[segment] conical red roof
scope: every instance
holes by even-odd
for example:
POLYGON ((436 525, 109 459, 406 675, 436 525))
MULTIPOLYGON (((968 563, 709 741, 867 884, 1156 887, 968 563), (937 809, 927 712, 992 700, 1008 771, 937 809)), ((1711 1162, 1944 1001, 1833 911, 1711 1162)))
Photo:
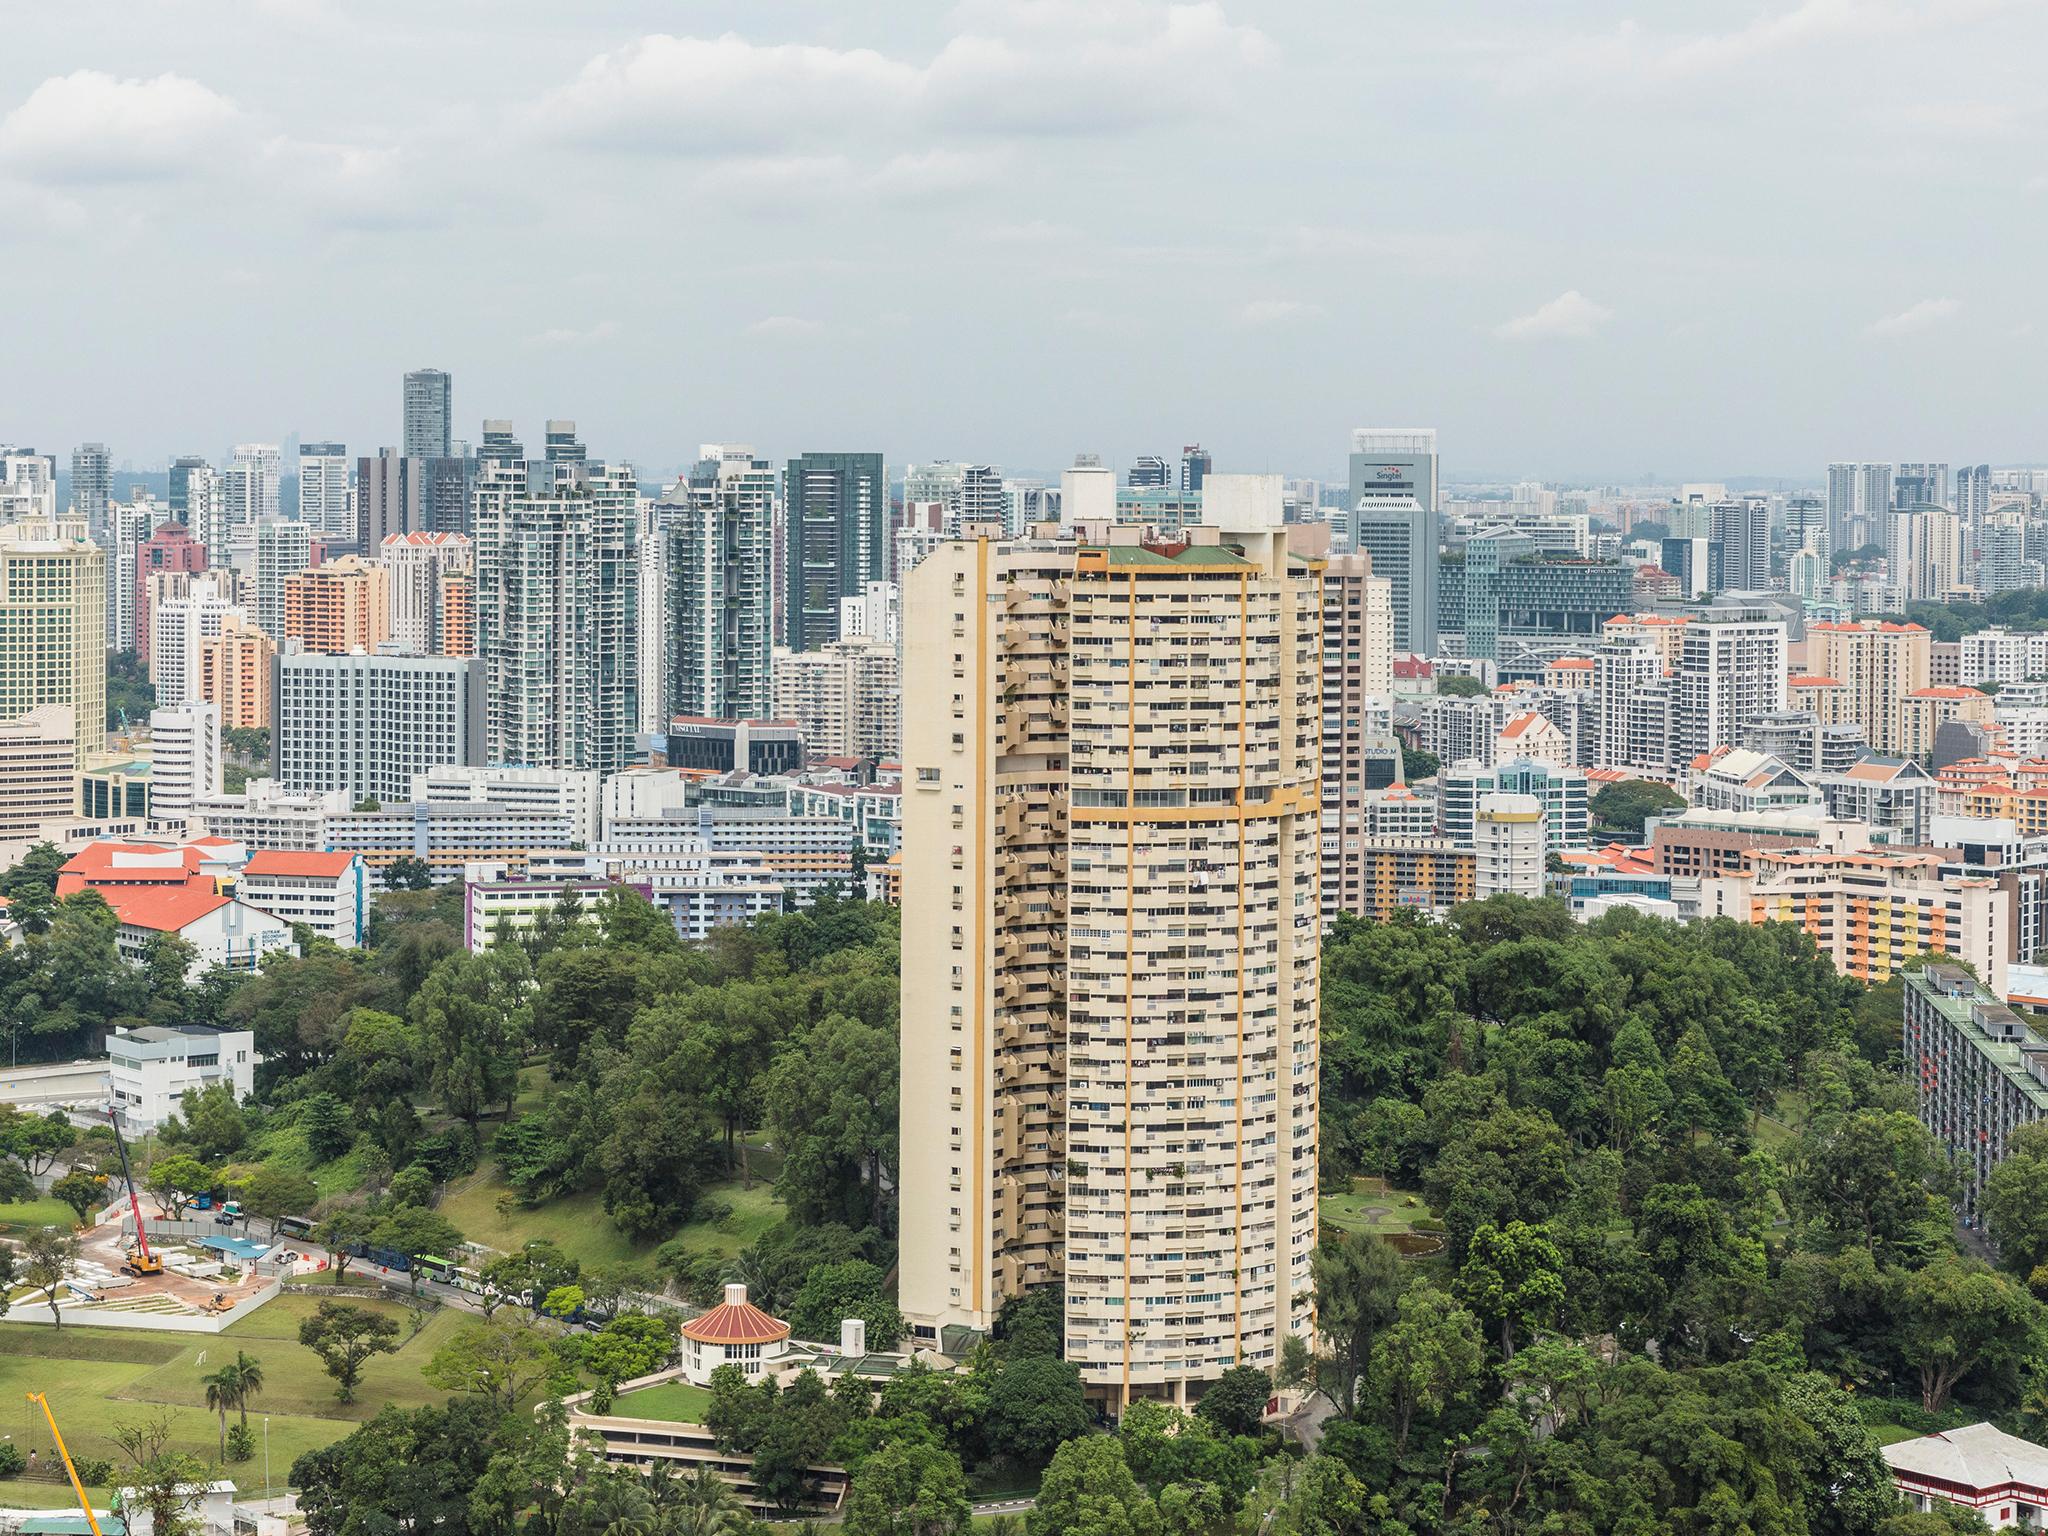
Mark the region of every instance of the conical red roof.
POLYGON ((682 1329, 683 1336, 697 1342, 724 1345, 759 1344, 777 1342, 791 1335, 790 1325, 773 1317, 747 1301, 744 1286, 729 1285, 725 1302, 685 1324, 682 1329))

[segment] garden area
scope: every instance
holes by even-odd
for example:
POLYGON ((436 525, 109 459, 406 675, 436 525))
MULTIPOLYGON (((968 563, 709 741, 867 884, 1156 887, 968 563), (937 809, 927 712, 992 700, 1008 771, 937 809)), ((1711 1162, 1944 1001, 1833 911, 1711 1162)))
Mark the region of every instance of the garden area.
POLYGON ((1322 1225, 1346 1232, 1368 1232, 1380 1236, 1405 1257, 1425 1257, 1441 1252, 1444 1246, 1444 1224, 1433 1216, 1419 1194, 1392 1188, 1383 1177, 1354 1176, 1347 1191, 1323 1194, 1319 1205, 1322 1225))

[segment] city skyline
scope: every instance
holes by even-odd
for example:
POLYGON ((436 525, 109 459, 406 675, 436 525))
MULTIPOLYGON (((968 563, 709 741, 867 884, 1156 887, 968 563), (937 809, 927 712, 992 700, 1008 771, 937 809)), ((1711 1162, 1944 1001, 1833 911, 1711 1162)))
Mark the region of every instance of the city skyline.
POLYGON ((587 6, 570 18, 517 5, 494 8, 490 50, 475 50, 458 23, 386 7, 274 2, 189 16, 147 12, 90 36, 59 11, 16 17, 15 77, 0 101, 0 185, 10 195, 9 264, 68 343, 0 403, 11 436, 61 456, 90 441, 140 463, 300 433, 368 451, 402 440, 394 377, 426 365, 455 375, 455 423, 559 412, 609 424, 603 452, 659 471, 686 462, 693 442, 743 436, 771 455, 880 443, 895 461, 943 454, 1047 471, 1086 446, 1113 463, 1203 440, 1223 470, 1335 475, 1342 434, 1360 420, 1430 420, 1442 429, 1447 473, 1571 480, 1813 475, 1828 461, 1898 454, 2013 463, 2036 450, 2015 374, 2041 304, 2020 252, 2043 215, 2038 114, 2023 87, 2048 21, 2024 6, 1805 2, 1708 25, 1588 3, 1472 18, 1336 13, 1323 5, 973 4, 927 15, 870 8, 587 6), (141 334, 164 356, 208 358, 207 389, 163 391, 148 368, 110 367, 141 334), (1918 202, 1996 219, 1997 241, 1855 212, 1918 202), (1804 89, 1821 77, 1914 80, 1907 100, 1804 89), (719 350, 716 372, 674 366, 694 346, 719 350), (593 216, 637 237, 591 246, 593 216), (225 259, 217 235, 230 212, 241 235, 225 259), (912 367, 942 335, 946 367, 912 367), (570 186, 584 216, 555 217, 570 186))

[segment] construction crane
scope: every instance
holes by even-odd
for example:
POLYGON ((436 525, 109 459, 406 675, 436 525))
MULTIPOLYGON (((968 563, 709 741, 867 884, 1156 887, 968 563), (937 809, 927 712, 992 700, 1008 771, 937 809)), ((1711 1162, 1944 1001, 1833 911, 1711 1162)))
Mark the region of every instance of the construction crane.
POLYGON ((42 1408, 52 1436, 55 1448, 69 1477, 80 1506, 93 1536, 105 1536, 102 1532, 73 1462, 69 1455, 45 1395, 40 1393, 31 1392, 26 1394, 27 1400, 37 1404, 42 1408))
POLYGON ((164 1268, 163 1260, 151 1251, 147 1242, 143 1216, 128 1154, 119 1126, 119 1108, 118 1103, 109 1105, 109 1118, 130 1200, 136 1231, 136 1247, 128 1252, 123 1264, 124 1271, 139 1276, 162 1274, 164 1268))

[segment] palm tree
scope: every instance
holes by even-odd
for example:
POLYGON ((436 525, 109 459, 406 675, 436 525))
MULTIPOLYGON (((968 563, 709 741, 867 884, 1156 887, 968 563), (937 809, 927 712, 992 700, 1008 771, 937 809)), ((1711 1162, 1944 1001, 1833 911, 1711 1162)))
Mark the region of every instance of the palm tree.
POLYGON ((668 1513, 665 1536, 730 1536, 747 1528, 750 1522, 746 1512, 730 1486, 711 1467, 701 1467, 681 1483, 682 1501, 668 1513))
POLYGON ((229 1408, 235 1405, 239 1388, 239 1373, 232 1363, 202 1378, 206 1405, 210 1409, 216 1410, 219 1416, 219 1452, 221 1461, 225 1461, 226 1416, 229 1408))
POLYGON ((260 1359, 249 1357, 238 1349, 235 1360, 229 1369, 236 1373, 238 1379, 236 1403, 244 1429, 248 1423, 248 1401, 250 1397, 260 1394, 266 1384, 260 1359))

